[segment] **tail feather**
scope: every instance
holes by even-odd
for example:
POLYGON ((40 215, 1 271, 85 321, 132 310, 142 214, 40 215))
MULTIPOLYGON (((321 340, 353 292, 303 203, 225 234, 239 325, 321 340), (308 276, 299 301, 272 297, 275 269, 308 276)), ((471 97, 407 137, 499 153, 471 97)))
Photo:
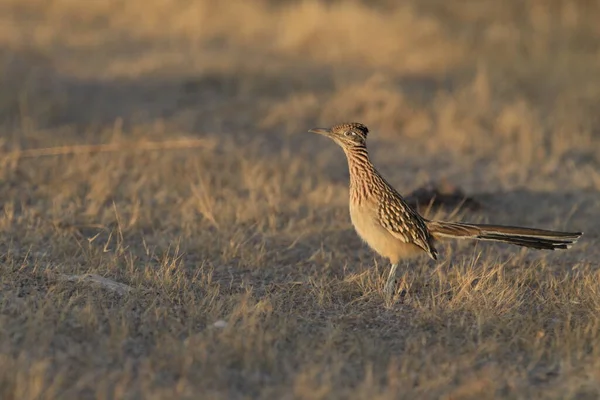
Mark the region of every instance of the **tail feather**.
POLYGON ((495 225, 456 223, 437 221, 427 221, 427 226, 433 236, 437 239, 445 238, 468 239, 485 240, 502 242, 537 249, 552 250, 559 249, 567 249, 581 237, 582 232, 565 232, 519 227, 495 225))

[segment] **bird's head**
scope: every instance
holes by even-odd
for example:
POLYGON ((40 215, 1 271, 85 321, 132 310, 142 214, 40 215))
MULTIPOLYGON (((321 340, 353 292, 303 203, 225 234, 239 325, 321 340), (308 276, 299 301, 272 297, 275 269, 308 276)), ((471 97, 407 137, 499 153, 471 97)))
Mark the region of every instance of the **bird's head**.
POLYGON ((369 130, 366 126, 360 123, 352 122, 354 123, 343 123, 335 125, 330 128, 314 128, 309 130, 308 132, 317 133, 330 138, 343 148, 346 149, 350 149, 360 147, 366 147, 366 141, 369 130))

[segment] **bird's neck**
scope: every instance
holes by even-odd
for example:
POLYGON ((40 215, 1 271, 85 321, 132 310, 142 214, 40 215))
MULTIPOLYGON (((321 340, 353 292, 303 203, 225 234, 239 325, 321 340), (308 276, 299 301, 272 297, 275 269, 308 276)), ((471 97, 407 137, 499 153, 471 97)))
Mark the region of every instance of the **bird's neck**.
POLYGON ((354 147, 352 148, 344 148, 348 163, 350 180, 350 196, 359 203, 372 195, 377 185, 377 182, 373 182, 380 176, 370 160, 366 147, 354 147))

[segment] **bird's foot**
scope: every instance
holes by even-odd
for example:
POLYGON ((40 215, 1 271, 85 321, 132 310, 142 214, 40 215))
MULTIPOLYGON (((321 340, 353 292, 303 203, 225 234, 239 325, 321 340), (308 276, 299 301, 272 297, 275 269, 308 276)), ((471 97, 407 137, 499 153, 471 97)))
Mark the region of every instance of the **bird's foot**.
POLYGON ((396 289, 397 282, 396 279, 392 279, 394 280, 388 280, 385 285, 384 290, 384 295, 386 306, 390 306, 393 305, 394 301, 394 296, 396 289))

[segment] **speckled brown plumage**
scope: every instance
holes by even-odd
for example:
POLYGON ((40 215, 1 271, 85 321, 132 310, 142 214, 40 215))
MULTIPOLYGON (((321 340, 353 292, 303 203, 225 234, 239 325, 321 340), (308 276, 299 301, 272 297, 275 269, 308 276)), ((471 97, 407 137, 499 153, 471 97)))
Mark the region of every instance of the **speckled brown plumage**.
POLYGON ((385 291, 388 301, 393 296, 396 269, 400 260, 425 252, 433 259, 437 259, 437 252, 434 246, 434 239, 449 238, 456 238, 498 241, 532 248, 553 250, 567 248, 581 236, 582 232, 560 232, 508 226, 456 223, 426 220, 407 204, 403 198, 379 173, 370 160, 366 145, 369 129, 361 123, 342 123, 329 128, 314 128, 309 131, 329 137, 341 146, 347 156, 350 178, 350 214, 352 222, 359 236, 373 249, 382 256, 390 260, 392 267, 386 285, 385 291))

